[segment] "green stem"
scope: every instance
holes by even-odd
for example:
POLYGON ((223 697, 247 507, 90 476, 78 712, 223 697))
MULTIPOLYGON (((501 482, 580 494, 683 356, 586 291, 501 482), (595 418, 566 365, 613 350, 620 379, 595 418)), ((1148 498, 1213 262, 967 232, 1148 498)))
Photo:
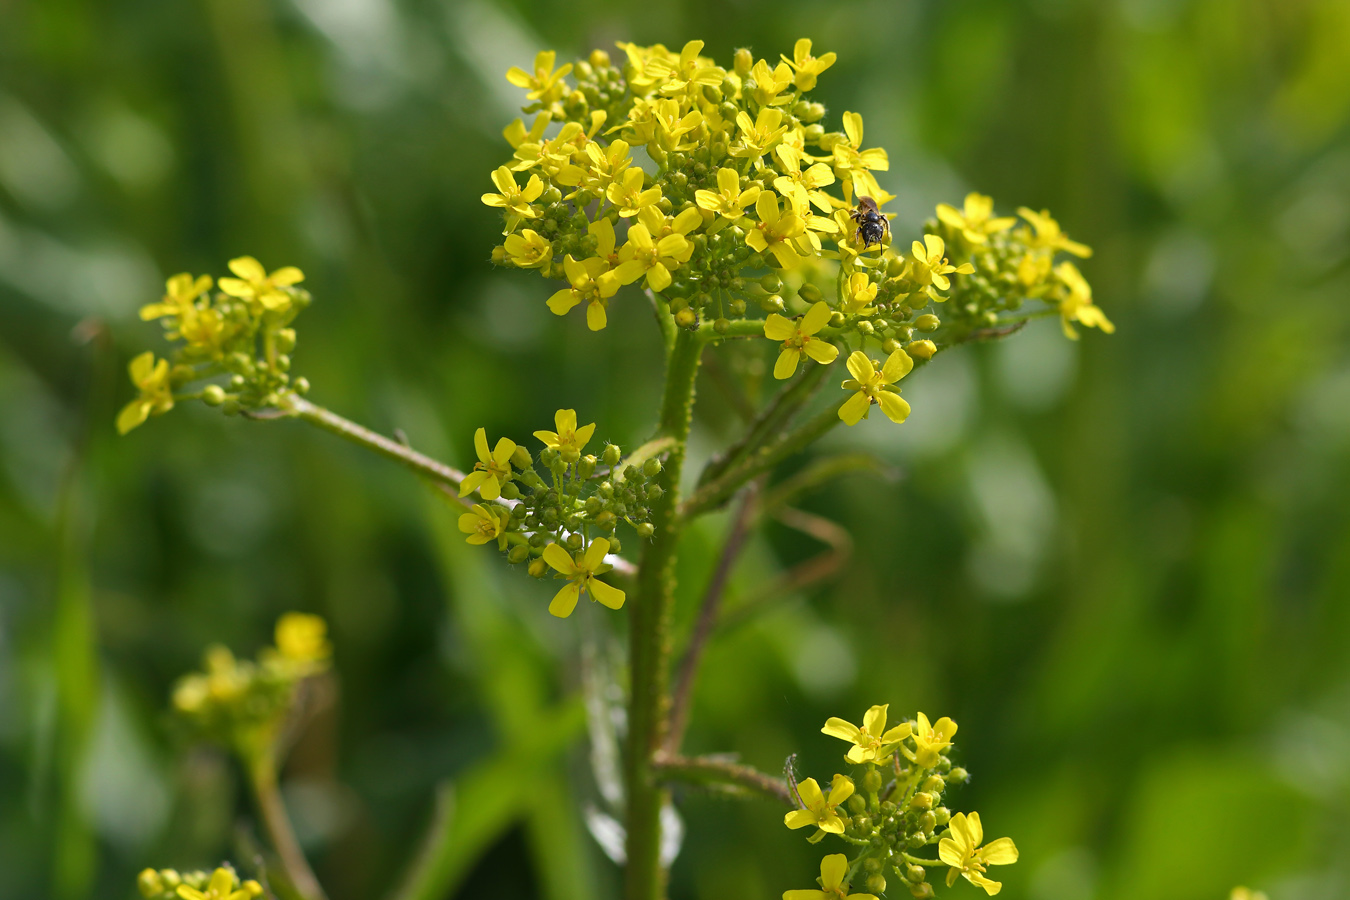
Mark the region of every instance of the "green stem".
POLYGON ((628 800, 626 827, 627 861, 625 896, 630 900, 661 900, 665 890, 665 876, 660 857, 660 811, 669 794, 654 778, 652 755, 663 742, 668 701, 668 663, 674 587, 674 563, 680 535, 680 521, 676 514, 681 475, 694 398, 695 384, 703 343, 697 334, 680 330, 668 358, 665 386, 657 437, 673 438, 665 465, 657 480, 665 493, 650 506, 650 519, 656 531, 645 547, 637 577, 635 595, 630 602, 630 681, 629 740, 625 776, 628 800))
POLYGON ((263 754, 248 764, 250 782, 265 829, 288 877, 297 892, 308 900, 326 900, 323 890, 302 851, 284 806, 279 789, 275 761, 267 754, 263 754))
POLYGON ((790 806, 795 806, 785 780, 774 777, 750 767, 714 758, 673 756, 663 754, 653 759, 653 771, 658 778, 699 785, 727 787, 739 791, 750 792, 778 800, 790 806))

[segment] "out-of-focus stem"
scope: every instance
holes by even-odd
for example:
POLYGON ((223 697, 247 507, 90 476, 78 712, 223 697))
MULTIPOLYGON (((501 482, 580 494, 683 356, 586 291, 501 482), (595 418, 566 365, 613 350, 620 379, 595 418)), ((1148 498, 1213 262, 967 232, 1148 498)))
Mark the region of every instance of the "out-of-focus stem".
POLYGON ((263 754, 249 764, 250 783, 266 831, 287 876, 298 893, 308 900, 326 900, 325 894, 301 849, 280 794, 275 762, 269 754, 263 754))
POLYGON ((791 793, 785 780, 764 773, 751 767, 711 757, 689 757, 661 754, 653 760, 653 771, 659 779, 702 785, 726 786, 752 792, 781 801, 790 806, 795 806, 791 793))

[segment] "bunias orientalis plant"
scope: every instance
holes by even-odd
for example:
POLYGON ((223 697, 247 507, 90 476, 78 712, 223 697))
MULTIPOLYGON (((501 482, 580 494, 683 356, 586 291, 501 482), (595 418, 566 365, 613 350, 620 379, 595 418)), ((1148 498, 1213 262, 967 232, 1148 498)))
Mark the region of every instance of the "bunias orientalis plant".
POLYGON ((833 718, 824 731, 854 743, 847 760, 864 768, 857 780, 835 775, 828 792, 813 780, 778 779, 719 757, 685 757, 680 751, 692 685, 734 559, 755 519, 769 513, 821 535, 821 522, 786 506, 793 496, 850 465, 836 460, 774 485, 776 466, 840 424, 852 426, 876 409, 898 425, 911 413, 899 383, 938 353, 962 344, 1006 338, 1037 317, 1058 316, 1069 339, 1080 325, 1113 330, 1073 260, 1091 255, 1047 213, 1020 208, 1019 218, 995 216, 992 199, 972 192, 959 208, 944 204, 909 240, 891 240, 887 151, 865 145, 862 116, 845 111, 838 130, 826 130, 826 109, 805 96, 836 59, 803 40, 777 62, 738 49, 729 70, 702 56, 700 40, 679 50, 623 44, 622 65, 602 51, 558 68, 554 52, 539 53, 530 72, 512 67, 506 78, 526 92, 526 115, 503 130, 512 156, 494 171, 482 202, 503 211, 503 236, 491 259, 562 283, 540 303, 559 317, 578 311, 594 333, 606 328, 613 302, 649 304, 667 354, 665 384, 651 440, 627 456, 613 444, 588 452, 596 427, 562 407, 534 453, 513 438, 475 433, 476 458, 468 472, 435 460, 308 401, 309 383, 291 375, 295 317, 311 300, 295 267, 269 272, 250 256, 230 261, 233 278, 174 276, 163 301, 143 309, 179 347, 170 360, 143 353, 130 366, 139 394, 117 419, 123 433, 191 398, 254 418, 295 418, 318 426, 404 464, 461 507, 459 526, 470 544, 491 545, 534 577, 561 581, 548 611, 565 618, 583 595, 629 615, 628 732, 623 774, 625 891, 630 900, 653 900, 664 895, 661 819, 675 781, 765 793, 791 804, 786 823, 835 835, 853 850, 824 857, 819 891, 788 891, 786 898, 841 897, 857 886, 880 894, 891 876, 917 897, 930 896, 933 866, 996 893, 986 868, 1017 859, 1009 839, 984 843, 979 814, 951 814, 940 804, 946 785, 963 779, 944 754, 956 726, 945 717, 932 726, 923 715, 884 731, 886 706, 871 709, 859 728, 833 718), (701 359, 731 340, 763 340, 782 388, 759 409, 747 409, 745 430, 690 481, 683 465, 701 359), (688 523, 738 498, 738 511, 673 687, 670 654, 675 556, 688 523), (817 397, 842 357, 840 388, 817 397), (636 564, 623 554, 625 542, 641 550, 636 564), (915 855, 935 843, 938 858, 915 855))

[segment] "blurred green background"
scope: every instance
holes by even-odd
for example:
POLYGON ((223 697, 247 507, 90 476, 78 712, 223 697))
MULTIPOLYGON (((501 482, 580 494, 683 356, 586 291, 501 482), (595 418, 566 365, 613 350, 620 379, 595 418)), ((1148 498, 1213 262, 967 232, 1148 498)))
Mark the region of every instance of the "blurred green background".
MULTIPOLYGON (((135 315, 176 271, 220 273, 235 254, 302 267, 317 301, 301 320, 296 369, 315 384, 312 399, 463 465, 477 425, 523 439, 565 405, 630 447, 648 436, 660 374, 655 327, 638 294, 621 295, 601 336, 544 309, 550 285, 488 265, 499 219, 478 200, 508 149, 499 134, 521 99, 502 74, 551 46, 568 59, 622 39, 677 47, 697 36, 724 65, 739 45, 773 58, 803 35, 841 56, 813 96, 866 117, 869 144, 889 148, 898 235, 971 188, 994 194, 1002 209, 1048 207, 1097 253, 1083 268, 1119 333, 1067 343, 1049 321, 1005 344, 946 354, 905 386, 915 414, 899 429, 877 416, 819 449, 873 451, 902 477, 844 476, 803 501, 853 533, 854 555, 837 582, 773 601, 716 640, 699 684, 689 749, 732 752, 771 772, 798 751, 805 774, 829 777, 841 748, 817 730, 829 714, 856 720, 871 702, 958 719, 958 758, 976 777, 951 799, 1020 845, 1022 862, 999 872, 1011 900, 1221 899, 1242 882, 1282 900, 1350 897, 1350 64, 1350 5, 1342 0, 926 0, 623 3, 421 0, 0 0, 0 898, 127 898, 142 866, 192 868, 233 856, 254 825, 236 773, 219 755, 181 745, 163 712, 171 683, 215 640, 252 654, 284 609, 318 611, 332 622, 340 702, 306 734, 287 771, 286 796, 333 900, 382 896, 406 865, 443 779, 462 786, 459 897, 606 897, 618 876, 584 827, 582 808, 604 808, 579 726, 549 755, 534 752, 616 645, 622 617, 585 614, 560 623, 544 612, 549 589, 462 545, 451 514, 404 472, 296 423, 249 423, 188 406, 118 440, 112 417, 130 397, 126 361, 163 340, 135 315)), ((820 854, 782 827, 777 807, 686 794, 679 803, 687 834, 671 878, 674 898, 768 897, 811 884, 820 854)), ((775 524, 753 540, 729 603, 819 545, 775 524)), ((691 533, 681 569, 685 621, 727 524, 723 516, 691 533)), ((716 380, 702 380, 694 465, 736 430, 716 380)), ((719 351, 720 369, 733 375, 771 352, 763 341, 719 351)))

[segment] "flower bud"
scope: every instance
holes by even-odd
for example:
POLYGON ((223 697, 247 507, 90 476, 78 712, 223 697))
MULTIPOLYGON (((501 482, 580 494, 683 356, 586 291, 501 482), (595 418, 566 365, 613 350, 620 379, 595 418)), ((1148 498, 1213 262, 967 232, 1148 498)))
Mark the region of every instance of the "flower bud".
POLYGON ((938 329, 941 323, 939 318, 935 315, 929 313, 919 316, 915 321, 915 326, 922 332, 930 333, 938 329))
POLYGON ((829 324, 833 327, 839 327, 843 325, 845 320, 844 314, 839 311, 835 311, 830 314, 829 324))
POLYGON ((674 317, 677 325, 681 327, 688 328, 694 326, 697 322, 697 314, 691 309, 686 308, 678 311, 674 317))
POLYGON ((945 779, 952 784, 963 784, 969 781, 969 774, 967 770, 961 767, 950 769, 945 779))
POLYGON ((654 534, 655 528, 650 522, 644 522, 637 525, 635 530, 640 538, 649 538, 654 534))
POLYGON ((867 815, 859 815, 852 818, 852 823, 859 832, 865 834, 870 832, 872 827, 872 820, 867 815))
POLYGON ((514 564, 524 563, 529 558, 529 550, 527 546, 519 544, 511 547, 507 555, 508 561, 514 564))
POLYGON ((814 123, 807 126, 804 131, 804 142, 812 144, 819 144, 823 138, 825 133, 823 126, 817 123, 814 123))
POLYGON ((921 791, 915 793, 911 799, 909 804, 911 809, 920 810, 927 810, 932 808, 934 804, 934 799, 932 794, 921 791))
POLYGON ((818 286, 812 283, 808 282, 802 285, 798 290, 798 295, 806 302, 812 304, 823 300, 823 294, 818 286))
POLYGON ((613 512, 605 510, 598 513, 594 518, 595 525, 600 528, 606 530, 612 529, 616 523, 616 518, 613 512))
POLYGON ((622 454, 621 450, 617 445, 609 444, 604 447, 601 458, 606 466, 611 468, 619 463, 622 454))
POLYGON ((947 825, 951 818, 951 813, 949 809, 945 807, 939 807, 933 810, 936 821, 936 825, 941 826, 947 825))
POLYGON ((766 291, 771 294, 779 294, 783 288, 783 283, 780 277, 775 273, 771 272, 760 279, 759 284, 766 291))
POLYGON ((164 888, 159 873, 153 869, 146 868, 137 877, 137 887, 143 897, 149 898, 164 893, 164 888))
POLYGON ((905 879, 912 883, 919 883, 924 881, 926 876, 926 871, 922 866, 910 865, 905 868, 905 879))
POLYGON ((511 500, 515 500, 520 499, 521 493, 517 485, 513 482, 508 482, 502 486, 500 492, 502 497, 511 500))
POLYGON ((872 335, 875 330, 871 322, 864 320, 857 323, 856 328, 859 333, 863 335, 872 335))
POLYGON ((874 793, 880 790, 883 784, 882 774, 875 767, 869 766, 859 781, 860 786, 864 792, 874 793))
POLYGON ((548 571, 549 567, 542 559, 533 559, 527 568, 528 575, 537 578, 543 578, 548 571))
POLYGON ((210 406, 219 406, 225 401, 226 397, 225 391, 219 385, 211 384, 203 388, 202 397, 203 402, 210 406))
POLYGON ((928 833, 932 833, 937 826, 936 815, 931 810, 923 813, 918 820, 918 827, 922 830, 928 833))
POLYGON ((785 305, 782 297, 776 294, 772 294, 758 300, 759 304, 765 312, 776 312, 780 314, 786 312, 785 305))
POLYGON ((924 832, 919 831, 913 833, 909 836, 908 843, 911 848, 916 848, 924 846, 928 840, 928 834, 924 832))
POLYGON ((864 812, 866 808, 866 801, 864 797, 855 793, 848 799, 847 804, 850 811, 856 814, 864 812))
POLYGON ((747 48, 740 48, 735 51, 733 58, 734 71, 743 78, 750 72, 754 64, 754 60, 752 52, 747 48))
POLYGON ((241 889, 248 893, 250 897, 260 897, 263 893, 263 886, 256 880, 250 879, 245 881, 241 885, 241 889))
POLYGON ((589 479, 594 472, 598 462, 597 458, 594 454, 589 454, 578 459, 577 464, 577 473, 580 478, 585 479, 589 479))
POLYGON ((282 353, 289 353, 293 351, 296 345, 296 331, 292 328, 284 328, 277 331, 275 338, 275 342, 277 350, 282 353))
POLYGON ((158 873, 166 890, 173 891, 176 887, 182 883, 182 877, 175 869, 163 869, 158 873))
POLYGON ((886 880, 882 874, 879 872, 869 876, 865 883, 867 891, 875 895, 884 893, 886 886, 886 880))
POLYGON ((293 384, 293 388, 297 394, 303 395, 309 392, 311 385, 307 378, 303 377, 296 378, 293 384))
POLYGON ((918 900, 931 900, 934 896, 934 892, 932 886, 927 881, 912 885, 910 889, 912 896, 918 900))
POLYGON ((616 537, 613 537, 608 540, 610 545, 609 550, 610 553, 616 554, 621 553, 622 547, 620 540, 616 537))
POLYGON ((936 352, 936 346, 931 340, 922 340, 914 341, 907 345, 906 350, 910 356, 926 360, 931 359, 936 352))
POLYGON ((660 473, 663 467, 661 462, 657 457, 652 457, 643 462, 642 469, 642 474, 647 477, 654 477, 660 473))
POLYGON ((571 551, 575 551, 580 549, 583 543, 583 538, 581 534, 577 533, 568 534, 564 541, 565 546, 571 551))

